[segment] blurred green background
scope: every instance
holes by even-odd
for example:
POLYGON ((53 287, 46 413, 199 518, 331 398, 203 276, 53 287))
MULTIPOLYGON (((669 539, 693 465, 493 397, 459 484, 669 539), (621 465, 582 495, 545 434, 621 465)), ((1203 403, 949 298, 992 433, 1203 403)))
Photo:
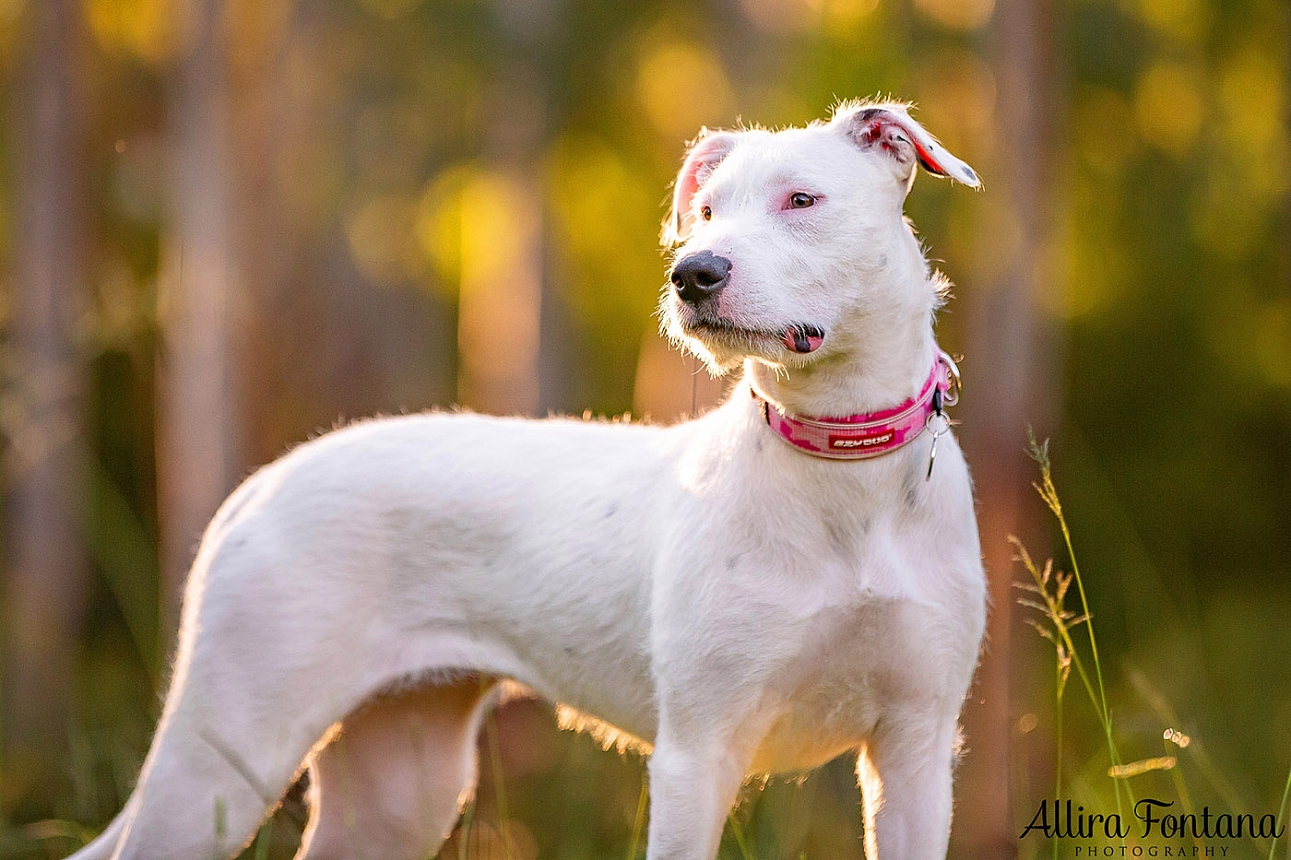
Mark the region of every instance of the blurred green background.
MULTIPOLYGON (((203 524, 237 480, 297 442, 348 418, 459 403, 490 413, 645 413, 666 422, 715 402, 721 388, 658 339, 652 313, 667 265, 656 243, 669 183, 699 126, 800 124, 825 114, 837 98, 886 94, 917 102, 916 118, 986 178, 982 194, 921 177, 906 208, 958 295, 938 320, 942 345, 965 358, 961 437, 974 465, 994 606, 990 643, 965 717, 968 754, 959 772, 953 857, 1052 856, 1049 841, 1017 836, 1055 786, 1054 654, 1013 608, 1011 532, 1042 558, 1055 546, 1024 452, 1027 425, 1052 438, 1055 473, 1081 558, 1123 759, 1159 757, 1167 727, 1191 737, 1173 769, 1132 778, 1134 793, 1252 814, 1277 813, 1291 759, 1291 14, 1286 0, 718 0, 0 0, 0 405, 5 487, 0 602, 0 857, 60 857, 109 820, 129 793, 160 706, 180 584, 203 524)), ((471 829, 444 856, 627 857, 642 789, 643 763, 556 728, 549 706, 525 701, 503 707, 490 724, 471 829)), ((748 787, 735 817, 752 857, 859 857, 860 812, 850 761, 806 777, 748 787)), ((1063 743, 1064 796, 1114 812, 1106 749, 1088 700, 1069 685, 1063 743)), ((303 809, 293 794, 256 856, 290 857, 303 809)), ((1231 856, 1268 856, 1269 842, 1227 841, 1231 856)), ((748 856, 728 829, 723 856, 748 856)))

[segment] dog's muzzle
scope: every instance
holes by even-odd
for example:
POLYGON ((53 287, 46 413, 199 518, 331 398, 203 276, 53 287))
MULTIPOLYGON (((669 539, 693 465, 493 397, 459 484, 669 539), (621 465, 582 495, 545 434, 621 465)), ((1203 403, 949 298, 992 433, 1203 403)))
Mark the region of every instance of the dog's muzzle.
POLYGON ((732 264, 729 259, 716 255, 709 251, 702 251, 682 257, 672 268, 670 279, 680 299, 690 305, 695 306, 718 294, 727 285, 732 264))

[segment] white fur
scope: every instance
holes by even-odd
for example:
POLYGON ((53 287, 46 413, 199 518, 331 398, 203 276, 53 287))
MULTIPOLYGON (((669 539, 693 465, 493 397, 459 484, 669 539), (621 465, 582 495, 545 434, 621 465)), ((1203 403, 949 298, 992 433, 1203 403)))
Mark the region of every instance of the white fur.
POLYGON ((930 437, 874 460, 842 462, 812 458, 773 438, 748 390, 750 385, 790 412, 836 416, 895 405, 916 393, 933 361, 932 317, 940 287, 900 211, 915 161, 902 146, 859 146, 847 127, 860 105, 847 105, 830 121, 799 130, 733 132, 679 202, 677 256, 708 249, 734 262, 715 311, 732 327, 725 333, 696 325, 696 314, 666 289, 662 307, 670 334, 720 369, 744 363, 746 380, 720 409, 675 427, 434 414, 366 421, 314 440, 257 472, 225 502, 204 537, 188 583, 174 680, 138 786, 119 818, 76 859, 181 860, 231 855, 244 845, 304 764, 313 769, 312 817, 300 858, 423 858, 437 851, 475 781, 475 734, 498 679, 512 679, 651 748, 649 860, 714 858, 727 814, 747 774, 802 771, 857 750, 869 858, 938 858, 947 852, 957 715, 975 665, 984 622, 984 585, 968 470, 952 437, 941 439, 935 474, 925 483, 930 437), (793 323, 812 323, 826 332, 822 347, 805 356, 789 351, 776 333, 793 323), (809 209, 782 209, 782 198, 797 190, 819 197, 809 209))

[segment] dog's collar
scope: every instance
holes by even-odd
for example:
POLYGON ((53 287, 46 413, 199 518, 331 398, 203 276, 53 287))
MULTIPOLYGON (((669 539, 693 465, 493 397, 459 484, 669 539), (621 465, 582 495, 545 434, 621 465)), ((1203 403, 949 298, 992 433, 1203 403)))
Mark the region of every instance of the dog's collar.
POLYGON ((941 409, 959 402, 960 380, 957 365, 946 352, 938 350, 928 377, 918 395, 897 406, 875 412, 839 417, 814 417, 784 414, 754 390, 753 397, 758 400, 766 423, 780 438, 804 453, 831 459, 867 459, 887 454, 909 443, 941 418, 942 425, 931 430, 936 437, 948 431, 949 421, 941 409))

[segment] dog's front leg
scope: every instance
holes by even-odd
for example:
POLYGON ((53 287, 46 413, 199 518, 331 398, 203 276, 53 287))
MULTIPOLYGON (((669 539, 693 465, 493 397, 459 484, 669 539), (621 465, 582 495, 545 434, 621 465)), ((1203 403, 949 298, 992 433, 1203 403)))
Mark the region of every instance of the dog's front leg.
POLYGON ((751 754, 713 737, 678 737, 667 732, 665 727, 660 733, 649 763, 650 811, 647 860, 712 860, 717 853, 724 824, 746 774, 751 754))
POLYGON ((952 780, 958 719, 954 711, 939 708, 931 713, 923 710, 899 711, 881 721, 875 736, 864 746, 858 759, 857 772, 862 791, 865 817, 865 847, 868 860, 903 858, 910 860, 944 860, 947 850, 952 809, 952 780))

